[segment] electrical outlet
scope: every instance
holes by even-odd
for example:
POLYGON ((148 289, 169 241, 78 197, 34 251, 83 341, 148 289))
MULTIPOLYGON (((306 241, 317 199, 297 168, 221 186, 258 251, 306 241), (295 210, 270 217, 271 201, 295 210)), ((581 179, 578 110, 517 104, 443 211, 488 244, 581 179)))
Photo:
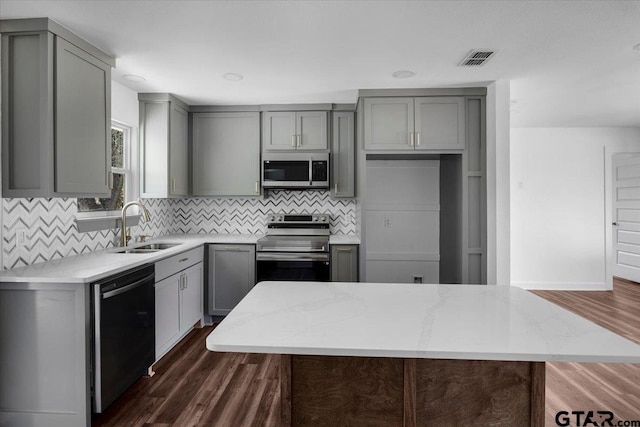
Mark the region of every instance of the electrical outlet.
POLYGON ((16 245, 18 248, 22 248, 26 246, 28 242, 27 241, 27 232, 26 228, 16 228, 16 245))
POLYGON ((384 221, 384 227, 387 228, 391 228, 391 222, 389 217, 385 216, 384 221))
POLYGON ((413 278, 413 283, 423 283, 423 276, 418 276, 414 275, 413 278))

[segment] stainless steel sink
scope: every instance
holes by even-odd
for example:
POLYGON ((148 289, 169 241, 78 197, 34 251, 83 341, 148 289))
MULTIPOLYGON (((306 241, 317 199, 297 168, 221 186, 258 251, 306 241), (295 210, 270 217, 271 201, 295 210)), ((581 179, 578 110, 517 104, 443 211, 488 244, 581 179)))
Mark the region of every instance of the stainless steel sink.
POLYGON ((145 254, 157 252, 162 250, 171 248, 180 244, 176 243, 151 243, 149 244, 143 245, 132 248, 124 248, 114 251, 114 253, 125 254, 145 254))
POLYGON ((152 243, 148 244, 136 247, 135 249, 156 250, 161 250, 168 249, 174 247, 178 245, 177 243, 152 243))
POLYGON ((134 248, 130 248, 128 249, 124 248, 119 250, 114 251, 114 253, 119 253, 130 254, 139 253, 137 254, 153 253, 158 251, 161 249, 154 249, 134 248))

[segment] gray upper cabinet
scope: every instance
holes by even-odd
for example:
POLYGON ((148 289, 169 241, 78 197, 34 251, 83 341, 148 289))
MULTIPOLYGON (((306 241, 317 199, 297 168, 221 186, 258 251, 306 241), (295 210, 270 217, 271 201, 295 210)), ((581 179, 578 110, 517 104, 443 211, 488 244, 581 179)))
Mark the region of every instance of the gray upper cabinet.
POLYGON ((364 149, 369 150, 463 150, 465 146, 465 119, 464 110, 465 102, 464 97, 406 97, 364 98, 364 149))
POLYGON ((370 150, 395 150, 410 149, 411 135, 414 130, 414 105, 413 98, 364 98, 364 105, 365 112, 364 125, 364 133, 365 149, 370 150))
POLYGON ((2 131, 3 197, 108 197, 111 154, 111 67, 116 65, 113 59, 49 19, 0 20, 2 36, 2 131))
POLYGON ((297 142, 296 125, 296 112, 265 112, 263 115, 263 133, 262 137, 263 143, 263 147, 265 151, 291 150, 295 150, 297 142))
POLYGON ((327 115, 327 111, 320 111, 276 112, 268 111, 263 114, 262 138, 264 151, 277 151, 310 150, 319 151, 328 149, 328 139, 327 134, 328 130, 327 115))
POLYGON ((355 112, 332 112, 332 119, 331 160, 331 171, 332 177, 331 196, 335 198, 355 197, 355 112))
POLYGON ((174 96, 169 94, 142 93, 138 95, 140 112, 140 128, 141 160, 141 197, 159 198, 180 197, 188 195, 188 106, 174 96))
POLYGON ((420 97, 415 99, 415 147, 417 150, 434 149, 465 149, 465 121, 464 114, 465 102, 463 97, 420 97))
POLYGON ((260 196, 260 117, 258 112, 231 112, 227 113, 192 113, 193 136, 192 145, 192 172, 193 194, 197 196, 260 196))

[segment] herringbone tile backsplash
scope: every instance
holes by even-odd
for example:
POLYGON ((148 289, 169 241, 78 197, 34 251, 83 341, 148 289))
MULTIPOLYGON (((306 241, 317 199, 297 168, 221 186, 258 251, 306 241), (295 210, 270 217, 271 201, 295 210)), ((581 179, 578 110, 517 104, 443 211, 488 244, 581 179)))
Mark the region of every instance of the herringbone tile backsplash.
MULTIPOLYGON (((331 229, 333 234, 355 234, 356 227, 355 200, 332 200, 327 191, 273 191, 261 199, 226 198, 146 199, 142 201, 151 212, 151 221, 133 228, 132 235, 146 234, 154 237, 177 233, 256 234, 263 233, 266 228, 266 216, 270 213, 328 213, 332 216, 331 229)), ((3 240, 3 269, 18 267, 115 246, 119 235, 119 229, 80 233, 75 222, 77 207, 76 198, 3 199, 3 240), (16 232, 20 227, 26 230, 26 245, 20 249, 17 245, 16 232)))

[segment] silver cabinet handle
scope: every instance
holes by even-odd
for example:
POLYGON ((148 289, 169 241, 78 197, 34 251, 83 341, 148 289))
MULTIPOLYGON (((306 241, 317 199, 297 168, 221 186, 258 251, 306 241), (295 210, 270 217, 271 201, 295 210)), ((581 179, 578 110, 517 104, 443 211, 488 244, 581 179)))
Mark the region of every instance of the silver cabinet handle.
POLYGON ((258 194, 259 194, 259 181, 256 181, 255 184, 255 193, 258 194))
POLYGON ((296 134, 297 142, 297 147, 301 147, 302 143, 301 142, 301 136, 299 133, 297 136, 296 134))
POLYGON ((171 189, 172 192, 175 192, 176 190, 176 179, 174 178, 172 178, 171 189))
POLYGON ((178 261, 180 263, 185 262, 189 260, 189 258, 183 258, 178 261))
POLYGON ((294 135, 296 134, 292 135, 291 140, 291 146, 295 148, 296 146, 296 135, 294 135))
POLYGON ((334 186, 334 193, 336 193, 337 195, 338 191, 338 183, 335 183, 334 186))
POLYGON ((410 133, 409 134, 409 145, 412 147, 414 147, 414 133, 412 132, 410 133))
POLYGON ((351 252, 352 249, 348 248, 343 248, 337 247, 336 250, 338 252, 351 252))
POLYGON ((114 185, 114 181, 113 172, 108 172, 108 187, 111 191, 112 190, 114 185))
POLYGON ((420 146, 420 133, 418 132, 414 135, 416 135, 416 147, 420 146))

